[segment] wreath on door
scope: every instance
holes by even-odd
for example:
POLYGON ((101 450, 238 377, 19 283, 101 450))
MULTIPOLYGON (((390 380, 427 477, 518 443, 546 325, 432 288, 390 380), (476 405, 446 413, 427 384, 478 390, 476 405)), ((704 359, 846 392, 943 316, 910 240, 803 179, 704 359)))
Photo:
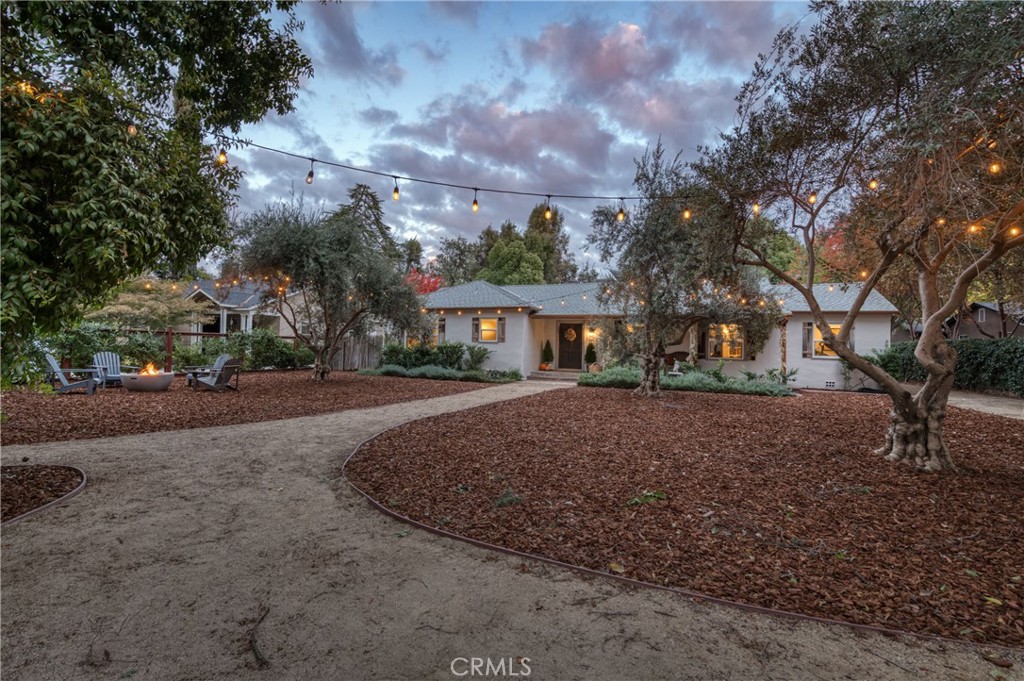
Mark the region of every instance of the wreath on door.
POLYGON ((564 337, 568 342, 572 342, 576 340, 577 334, 573 328, 569 328, 564 332, 564 337))

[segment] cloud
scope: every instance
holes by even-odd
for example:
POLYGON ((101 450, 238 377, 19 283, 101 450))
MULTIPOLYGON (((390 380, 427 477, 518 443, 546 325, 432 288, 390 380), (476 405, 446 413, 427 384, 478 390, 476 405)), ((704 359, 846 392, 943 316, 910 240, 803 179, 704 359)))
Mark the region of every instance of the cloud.
POLYGON ((310 41, 309 50, 317 72, 327 72, 342 77, 389 87, 398 86, 404 78, 405 72, 398 63, 396 47, 390 45, 374 50, 367 47, 358 34, 352 4, 316 4, 309 3, 300 6, 305 13, 307 30, 303 33, 303 42, 310 41))
POLYGON ((396 111, 383 109, 376 107, 372 107, 359 111, 359 118, 365 123, 375 126, 395 125, 399 119, 399 115, 396 111))
POLYGON ((475 28, 478 24, 479 14, 483 3, 479 2, 461 1, 433 1, 428 3, 429 8, 433 11, 447 18, 463 22, 470 26, 475 28))
POLYGON ((422 41, 414 43, 413 47, 417 50, 425 61, 435 64, 440 64, 444 62, 450 53, 450 45, 446 42, 438 40, 433 47, 422 41))

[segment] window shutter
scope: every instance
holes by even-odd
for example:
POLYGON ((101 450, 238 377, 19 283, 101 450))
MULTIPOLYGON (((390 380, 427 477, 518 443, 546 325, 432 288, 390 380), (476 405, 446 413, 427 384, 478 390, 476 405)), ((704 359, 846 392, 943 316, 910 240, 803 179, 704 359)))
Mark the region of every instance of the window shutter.
POLYGON ((472 318, 472 342, 479 342, 480 330, 480 323, 479 318, 472 318))
POLYGON ((702 329, 699 334, 697 353, 698 359, 706 359, 707 355, 708 336, 706 329, 702 329))
POLYGON ((505 342, 505 331, 506 319, 503 317, 499 317, 497 323, 497 342, 501 343, 505 342))
POLYGON ((812 322, 804 322, 802 330, 802 356, 805 358, 813 357, 813 349, 814 331, 812 322))

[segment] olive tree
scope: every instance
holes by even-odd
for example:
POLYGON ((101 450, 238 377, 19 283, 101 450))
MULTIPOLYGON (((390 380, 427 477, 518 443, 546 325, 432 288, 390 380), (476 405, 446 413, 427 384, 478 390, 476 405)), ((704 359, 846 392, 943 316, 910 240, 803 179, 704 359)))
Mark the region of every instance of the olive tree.
POLYGON ((1024 213, 1024 72, 1020 48, 1024 41, 1024 14, 1020 5, 992 3, 854 3, 820 2, 813 5, 818 22, 805 36, 790 27, 777 36, 772 53, 761 59, 740 94, 740 122, 715 148, 707 149, 695 169, 718 193, 732 215, 707 237, 732 243, 734 262, 765 268, 803 294, 825 343, 854 368, 878 382, 892 398, 891 423, 879 454, 892 461, 906 461, 922 471, 955 470, 942 430, 958 356, 942 335, 943 324, 964 302, 971 284, 1023 242, 1021 218, 1024 213), (914 355, 929 377, 915 392, 854 351, 850 343, 854 321, 871 291, 910 270, 923 326, 914 355), (873 244, 848 277, 864 283, 838 332, 833 333, 811 288, 820 266, 819 238, 825 228, 845 223, 857 242, 873 244), (763 246, 771 231, 769 224, 782 225, 802 242, 806 256, 803 276, 782 270, 768 259, 763 246))
POLYGON ((414 328, 419 316, 419 303, 415 293, 403 277, 400 263, 392 255, 398 251, 383 220, 379 200, 365 185, 357 185, 350 193, 351 202, 330 213, 305 210, 300 202, 273 205, 245 218, 239 226, 243 241, 240 252, 242 270, 267 286, 266 297, 300 340, 314 351, 316 356, 311 378, 324 381, 330 373, 332 362, 344 338, 373 323, 388 322, 400 328, 414 328))

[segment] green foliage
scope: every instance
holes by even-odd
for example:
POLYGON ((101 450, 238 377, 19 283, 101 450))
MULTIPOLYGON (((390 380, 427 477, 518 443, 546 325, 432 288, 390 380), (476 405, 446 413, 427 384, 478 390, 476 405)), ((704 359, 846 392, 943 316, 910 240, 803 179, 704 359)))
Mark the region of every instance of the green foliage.
POLYGON ((452 239, 441 237, 437 256, 433 263, 431 271, 441 277, 447 286, 453 286, 469 282, 475 279, 485 260, 487 253, 481 254, 481 248, 478 243, 472 243, 463 237, 452 239))
POLYGON ((405 347, 399 343, 388 343, 382 350, 379 365, 395 365, 407 368, 412 368, 430 365, 452 369, 460 369, 462 365, 462 359, 466 352, 465 344, 458 342, 446 342, 433 346, 422 344, 411 347, 405 347))
POLYGON ((563 283, 577 280, 578 269, 573 257, 569 251, 569 236, 564 227, 564 216, 558 208, 545 202, 537 205, 531 211, 523 237, 526 250, 538 256, 543 264, 543 283, 563 283), (545 216, 550 207, 550 218, 545 216))
POLYGON ((510 488, 504 490, 500 496, 492 504, 497 508, 505 507, 505 506, 518 504, 522 502, 522 497, 516 494, 515 491, 510 488))
POLYGON ((487 265, 477 275, 479 279, 498 285, 544 284, 544 264, 541 258, 527 250, 526 245, 520 240, 514 240, 510 242, 499 240, 490 251, 488 255, 487 265))
POLYGON ((554 359, 554 352, 551 345, 550 340, 546 340, 543 346, 541 356, 541 362, 545 364, 550 364, 554 359))
MULTIPOLYGON (((661 380, 661 389, 668 390, 756 395, 779 397, 790 396, 794 394, 789 388, 778 383, 763 381, 738 380, 725 376, 720 380, 711 372, 694 370, 679 376, 667 376, 661 380)), ((578 380, 578 385, 588 387, 635 388, 640 385, 641 375, 640 370, 624 367, 613 367, 596 374, 581 374, 578 380)))
POLYGON ((472 371, 480 370, 483 364, 491 353, 491 349, 480 345, 470 345, 466 347, 465 371, 472 371))
POLYGON ((505 370, 472 370, 460 371, 452 368, 429 365, 410 368, 401 365, 391 364, 386 364, 376 369, 365 369, 357 372, 362 375, 378 375, 417 378, 426 378, 438 380, 452 380, 469 382, 492 383, 505 383, 521 381, 523 376, 517 369, 505 370))
POLYGON ((400 365, 386 364, 375 370, 360 370, 359 373, 365 375, 378 375, 400 377, 408 377, 409 373, 407 368, 400 365))
POLYGON ((665 500, 669 497, 663 492, 659 491, 644 490, 637 496, 632 498, 627 502, 627 506, 637 506, 658 501, 665 500))
POLYGON ((461 380, 464 373, 458 370, 439 366, 426 365, 416 367, 408 370, 408 377, 413 378, 424 378, 438 380, 461 380))
MULTIPOLYGON (((1008 391, 1024 398, 1024 339, 1016 337, 997 339, 965 339, 946 341, 957 351, 958 357, 954 380, 954 388, 968 390, 997 390, 1008 391)), ((914 356, 916 341, 893 344, 870 359, 899 381, 923 382, 928 376, 914 356)))
POLYGON ((215 164, 214 149, 203 143, 202 128, 216 131, 258 121, 269 108, 287 114, 301 78, 311 75, 310 61, 302 55, 293 34, 298 28, 289 4, 278 5, 280 21, 267 21, 271 3, 194 3, 58 2, 2 3, 2 80, 0 84, 0 242, 4 375, 15 370, 31 336, 73 325, 89 307, 99 306, 120 282, 156 267, 186 270, 214 247, 226 244, 229 231, 225 216, 241 173, 215 164), (173 106, 173 122, 163 118, 169 105, 173 106), (128 122, 136 124, 136 135, 128 133, 128 122))
POLYGON ((373 320, 387 320, 398 330, 414 328, 419 320, 419 303, 413 290, 406 284, 400 271, 398 250, 385 223, 379 199, 364 185, 357 185, 349 192, 350 202, 331 214, 304 211, 301 202, 273 205, 244 219, 239 229, 246 242, 240 253, 243 269, 258 279, 270 282, 270 290, 279 294, 274 300, 276 309, 290 325, 296 337, 316 353, 314 378, 323 379, 329 374, 331 362, 346 334, 358 332, 373 320), (288 295, 292 291, 302 295, 288 295))
POLYGON ((771 368, 766 371, 764 375, 742 369, 740 373, 744 376, 745 380, 752 381, 765 381, 782 385, 788 385, 789 380, 795 377, 798 373, 798 369, 792 369, 784 371, 780 368, 771 368))
POLYGON ((199 302, 183 296, 181 286, 175 282, 147 277, 141 277, 128 282, 109 303, 99 310, 85 315, 86 319, 125 329, 144 329, 162 330, 188 323, 207 323, 212 320, 211 305, 208 301, 199 302))
POLYGON ((587 344, 584 357, 584 361, 587 365, 595 363, 597 360, 597 355, 595 346, 592 342, 587 344))

